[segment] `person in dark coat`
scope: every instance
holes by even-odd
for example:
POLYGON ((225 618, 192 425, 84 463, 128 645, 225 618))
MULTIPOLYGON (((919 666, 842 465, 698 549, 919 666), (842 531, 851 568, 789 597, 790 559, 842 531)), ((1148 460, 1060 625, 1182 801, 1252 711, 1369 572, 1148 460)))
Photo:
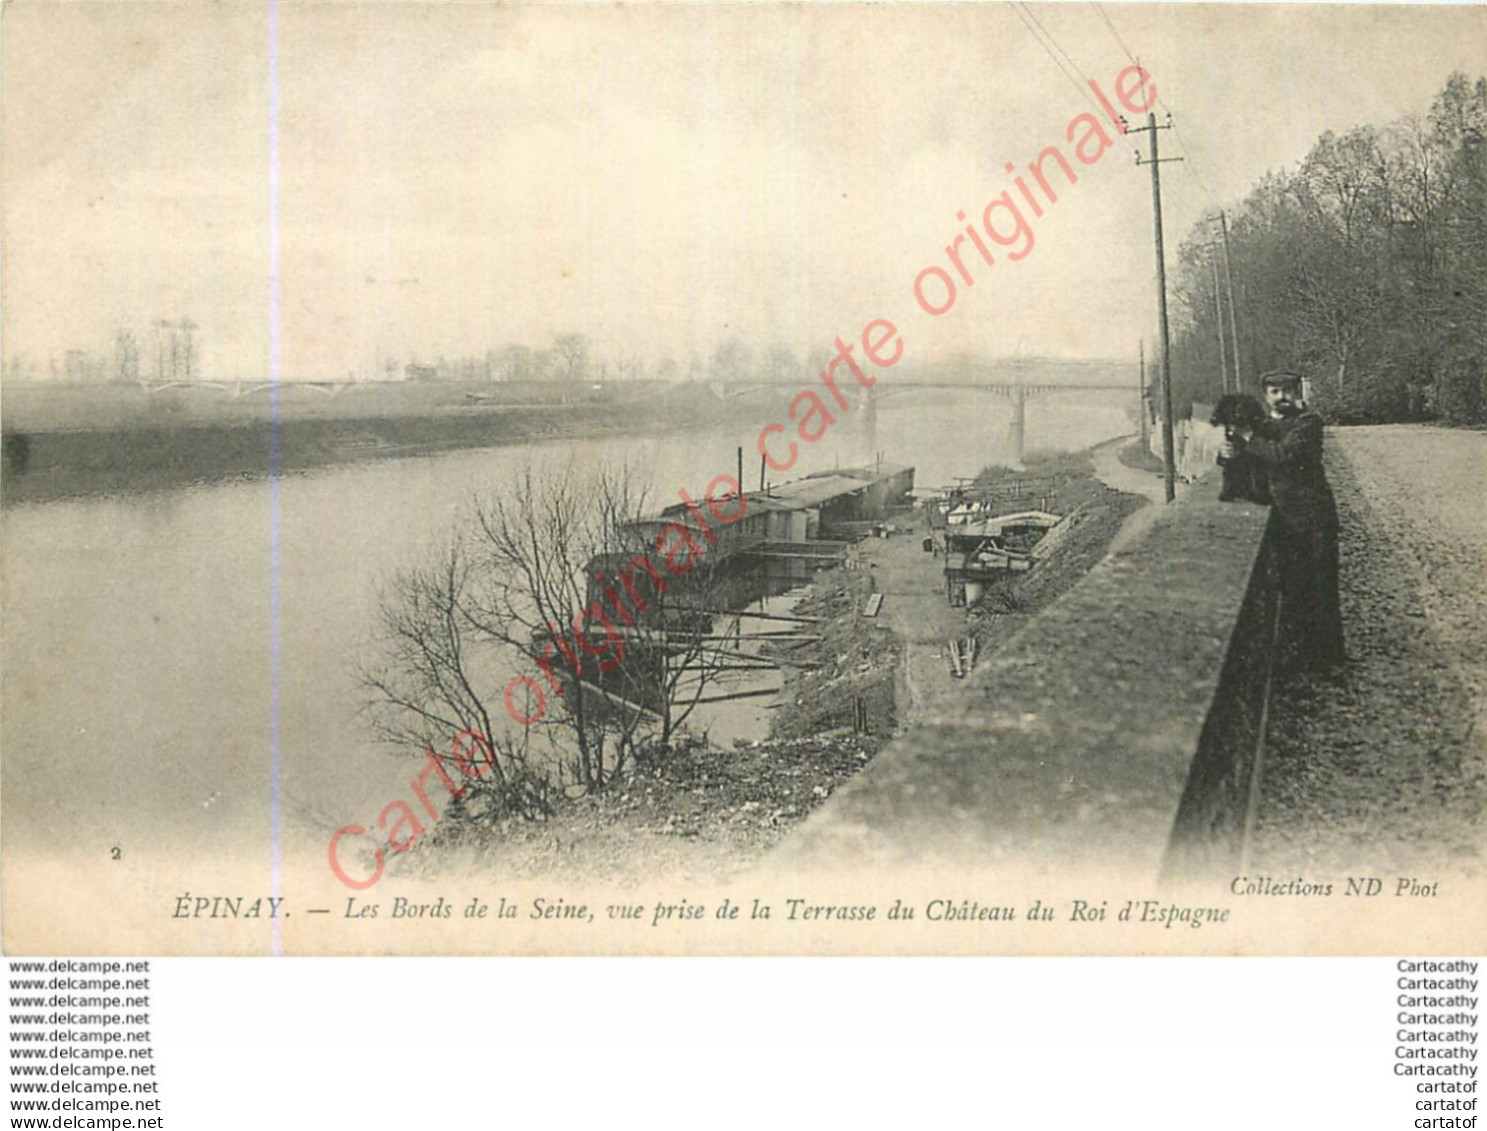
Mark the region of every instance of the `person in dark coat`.
POLYGON ((1252 434, 1269 418, 1266 410, 1256 398, 1247 394, 1226 393, 1218 400, 1210 421, 1210 425, 1224 429, 1224 437, 1232 446, 1229 456, 1221 454, 1217 460, 1223 471, 1219 501, 1242 501, 1270 505, 1271 499, 1263 468, 1242 452, 1242 436, 1252 434))
POLYGON ((1326 674, 1335 673, 1345 661, 1339 586, 1338 512, 1322 464, 1323 421, 1302 399, 1302 379, 1293 373, 1278 370, 1260 378, 1262 398, 1269 419, 1254 427, 1240 429, 1235 440, 1224 445, 1225 457, 1242 456, 1262 470, 1268 484, 1280 582, 1284 664, 1294 670, 1326 674))

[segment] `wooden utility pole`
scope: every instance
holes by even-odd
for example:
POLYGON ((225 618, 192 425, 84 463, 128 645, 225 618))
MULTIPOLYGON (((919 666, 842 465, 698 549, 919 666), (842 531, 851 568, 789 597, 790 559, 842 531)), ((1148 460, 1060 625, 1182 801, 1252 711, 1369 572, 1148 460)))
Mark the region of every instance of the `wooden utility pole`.
POLYGON ((1226 212, 1221 210, 1220 215, 1225 283, 1228 295, 1231 346, 1233 353, 1233 369, 1236 392, 1244 390, 1240 369, 1240 355, 1238 342, 1234 294, 1230 264, 1229 241, 1226 212))
POLYGON ((1181 158, 1159 158, 1158 131, 1171 128, 1170 124, 1158 127, 1154 113, 1149 113, 1147 125, 1127 132, 1147 132, 1149 136, 1149 157, 1145 162, 1137 155, 1137 165, 1149 164, 1151 172, 1161 347, 1162 423, 1165 499, 1169 503, 1175 499, 1175 463, 1173 429, 1173 409, 1170 367, 1170 340, 1166 288, 1159 166, 1163 162, 1181 161, 1181 158))
POLYGON ((1221 386, 1224 393, 1229 392, 1229 383, 1223 324, 1223 312, 1216 261, 1216 246, 1210 241, 1206 246, 1209 252, 1208 258, 1214 295, 1217 333, 1222 382, 1221 386))

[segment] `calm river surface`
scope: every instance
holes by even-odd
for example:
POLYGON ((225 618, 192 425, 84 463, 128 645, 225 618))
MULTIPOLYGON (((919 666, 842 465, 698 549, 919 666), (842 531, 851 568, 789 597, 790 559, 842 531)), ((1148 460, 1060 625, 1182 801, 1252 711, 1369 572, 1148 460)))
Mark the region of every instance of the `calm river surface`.
MULTIPOLYGON (((443 536, 473 491, 492 487, 527 469, 627 461, 648 477, 657 496, 670 501, 683 486, 698 494, 713 475, 734 472, 736 444, 745 444, 746 477, 757 484, 758 464, 752 443, 762 420, 709 434, 512 446, 325 469, 284 478, 279 485, 278 721, 274 721, 271 487, 266 480, 224 483, 133 497, 62 501, 8 508, 3 514, 3 721, 3 832, 8 874, 31 858, 87 860, 107 887, 109 862, 149 859, 151 888, 199 891, 206 859, 251 857, 269 867, 274 833, 273 743, 279 741, 283 852, 310 851, 322 864, 329 833, 350 822, 372 825, 383 805, 404 793, 413 769, 407 755, 378 749, 361 718, 353 666, 372 624, 378 582, 443 536)), ((1009 403, 990 395, 927 391, 881 401, 876 446, 889 461, 916 465, 919 487, 942 485, 1008 458, 1009 403)), ((1028 405, 1027 447, 1078 449, 1131 430, 1127 413, 1112 397, 1093 407, 1060 395, 1028 405)), ((819 444, 803 450, 799 473, 866 461, 869 445, 854 422, 844 420, 819 444)), ((758 731, 765 713, 759 700, 708 721, 725 737, 758 731)))

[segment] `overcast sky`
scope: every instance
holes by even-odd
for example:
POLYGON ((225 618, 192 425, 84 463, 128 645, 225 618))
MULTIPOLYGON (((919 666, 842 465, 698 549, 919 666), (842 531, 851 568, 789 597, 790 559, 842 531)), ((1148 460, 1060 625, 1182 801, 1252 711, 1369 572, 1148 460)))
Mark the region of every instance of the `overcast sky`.
MULTIPOLYGON (((976 282, 939 318, 916 306, 912 283, 924 266, 948 266, 944 246, 1010 184, 1005 162, 1023 167, 1047 144, 1071 151, 1064 130, 1089 104, 1010 5, 495 9, 455 5, 281 5, 276 23, 249 5, 8 4, 4 27, 5 352, 47 357, 73 346, 111 352, 115 328, 188 315, 200 324, 206 373, 246 377, 269 370, 272 152, 278 152, 281 372, 287 378, 370 373, 378 353, 458 356, 517 341, 539 348, 564 329, 590 334, 602 353, 705 358, 729 331, 806 350, 882 316, 901 327, 907 361, 932 360, 966 348, 1000 354, 1129 355, 1155 320, 1149 179, 1122 138, 1032 225, 1037 243, 1022 260, 985 267, 965 245, 976 282)), ((1182 144, 1165 132, 1163 150, 1188 161, 1163 167, 1169 256, 1202 210, 1235 203, 1265 171, 1297 164, 1319 133, 1423 113, 1451 71, 1487 68, 1487 11, 1481 8, 1107 6, 1103 9, 1178 121, 1182 144)), ((1077 70, 1111 90, 1128 57, 1094 5, 1069 3, 1031 9, 1077 70)))

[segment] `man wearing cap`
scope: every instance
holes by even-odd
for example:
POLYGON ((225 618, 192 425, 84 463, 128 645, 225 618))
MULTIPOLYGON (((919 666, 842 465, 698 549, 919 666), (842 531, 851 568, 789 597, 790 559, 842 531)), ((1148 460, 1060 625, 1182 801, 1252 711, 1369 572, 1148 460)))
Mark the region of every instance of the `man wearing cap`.
POLYGON ((1240 450, 1261 468, 1269 482, 1281 589, 1281 616, 1287 647, 1282 659, 1299 671, 1333 672, 1345 661, 1339 595, 1338 514, 1323 468, 1321 417, 1302 400, 1302 378, 1287 371, 1274 371, 1260 377, 1261 395, 1269 418, 1255 429, 1241 429, 1237 443, 1224 445, 1224 457, 1231 458, 1240 450))

